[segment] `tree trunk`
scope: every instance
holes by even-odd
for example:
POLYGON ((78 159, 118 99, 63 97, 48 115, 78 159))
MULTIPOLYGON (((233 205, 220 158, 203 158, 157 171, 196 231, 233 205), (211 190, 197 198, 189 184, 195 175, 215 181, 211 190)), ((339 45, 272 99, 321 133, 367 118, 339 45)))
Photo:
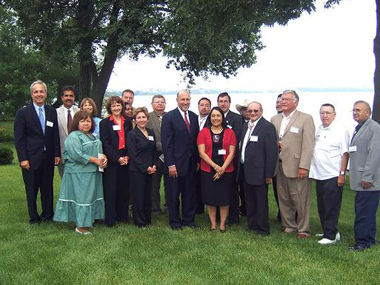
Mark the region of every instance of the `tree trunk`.
POLYGON ((375 63, 374 84, 374 96, 373 109, 372 118, 376 121, 380 123, 380 42, 379 27, 380 13, 379 0, 376 0, 376 15, 377 23, 376 32, 376 36, 374 40, 374 45, 375 63))

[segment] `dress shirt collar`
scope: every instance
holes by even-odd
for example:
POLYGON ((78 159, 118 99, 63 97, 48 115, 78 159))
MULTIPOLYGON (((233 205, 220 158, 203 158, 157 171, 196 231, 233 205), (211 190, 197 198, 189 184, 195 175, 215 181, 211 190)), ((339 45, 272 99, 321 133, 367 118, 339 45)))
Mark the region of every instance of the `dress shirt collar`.
POLYGON ((288 119, 289 118, 290 119, 293 115, 295 113, 296 109, 295 110, 291 112, 287 117, 284 113, 285 112, 280 113, 282 114, 282 118, 287 118, 288 119))

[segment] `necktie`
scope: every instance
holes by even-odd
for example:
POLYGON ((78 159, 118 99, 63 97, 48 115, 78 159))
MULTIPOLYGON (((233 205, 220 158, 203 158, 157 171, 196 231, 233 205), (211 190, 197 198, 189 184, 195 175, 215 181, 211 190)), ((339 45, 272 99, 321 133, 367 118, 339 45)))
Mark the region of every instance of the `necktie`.
POLYGON ((71 128, 72 118, 70 110, 68 110, 67 125, 67 129, 68 133, 70 132, 71 128))
POLYGON ((43 133, 45 133, 45 119, 43 114, 43 110, 42 107, 39 107, 39 113, 38 115, 42 130, 43 130, 43 133))
POLYGON ((190 132, 190 126, 187 116, 187 112, 184 113, 185 123, 187 127, 189 132, 190 132))
POLYGON ((158 119, 160 127, 161 127, 162 123, 162 117, 160 116, 158 116, 158 119))

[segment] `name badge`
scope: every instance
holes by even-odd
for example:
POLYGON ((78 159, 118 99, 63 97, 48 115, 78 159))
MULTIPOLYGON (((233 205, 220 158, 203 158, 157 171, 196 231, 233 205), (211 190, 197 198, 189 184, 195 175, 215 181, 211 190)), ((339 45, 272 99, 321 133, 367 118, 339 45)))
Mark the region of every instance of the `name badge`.
POLYGON ((152 136, 148 136, 148 140, 150 141, 154 141, 154 137, 152 136))
POLYGON ((299 128, 295 127, 291 127, 290 130, 290 132, 294 133, 298 133, 299 132, 299 128))
POLYGON ((121 130, 121 126, 119 125, 113 125, 113 130, 116 131, 120 131, 121 130))
POLYGON ((357 150, 357 146, 350 146, 349 148, 349 152, 356 152, 357 150))
POLYGON ((226 150, 224 149, 219 149, 218 151, 218 155, 226 155, 226 150))
POLYGON ((53 122, 49 121, 47 121, 46 124, 48 127, 53 127, 53 122))
POLYGON ((227 125, 228 128, 231 129, 232 129, 232 126, 231 125, 227 125))
POLYGON ((251 136, 250 139, 251 142, 258 142, 258 136, 251 136))

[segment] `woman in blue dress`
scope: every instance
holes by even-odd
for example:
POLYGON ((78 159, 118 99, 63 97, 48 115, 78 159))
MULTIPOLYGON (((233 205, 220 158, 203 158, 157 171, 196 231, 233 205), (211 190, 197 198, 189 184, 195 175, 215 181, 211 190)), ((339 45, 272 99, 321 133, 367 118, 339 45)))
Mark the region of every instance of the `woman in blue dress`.
POLYGON ((65 150, 64 155, 65 165, 65 169, 61 184, 60 192, 55 211, 54 220, 58 222, 75 222, 76 226, 75 232, 81 234, 89 234, 94 221, 98 219, 104 219, 104 205, 102 175, 100 171, 107 166, 107 159, 103 153, 101 141, 93 135, 95 125, 91 114, 86 111, 80 110, 74 116, 71 131, 65 142, 65 150))
POLYGON ((96 117, 97 113, 97 108, 95 103, 92 98, 86 97, 84 98, 83 98, 80 104, 80 109, 89 112, 93 117, 95 124, 95 128, 93 134, 98 138, 100 137, 99 130, 99 124, 101 120, 99 117, 96 117))

